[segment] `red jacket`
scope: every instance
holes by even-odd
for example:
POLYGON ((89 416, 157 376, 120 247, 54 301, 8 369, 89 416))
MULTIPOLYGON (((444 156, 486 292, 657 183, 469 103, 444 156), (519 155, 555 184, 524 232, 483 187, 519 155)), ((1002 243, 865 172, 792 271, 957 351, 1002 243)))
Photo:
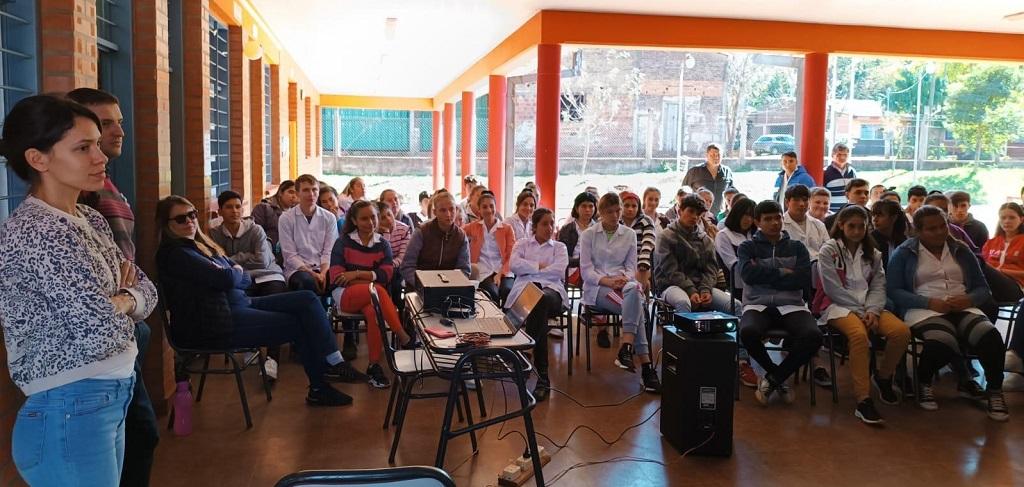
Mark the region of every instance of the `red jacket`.
MULTIPOLYGON (((499 221, 495 224, 499 226, 495 231, 495 237, 501 258, 502 262, 501 275, 505 276, 510 274, 510 259, 515 240, 514 230, 509 226, 499 221)), ((470 262, 475 264, 479 262, 481 252, 485 237, 486 228, 481 220, 477 220, 463 226, 462 229, 468 238, 470 243, 470 262)))
MULTIPOLYGON (((982 248, 982 256, 988 264, 997 269, 1002 270, 1024 271, 1024 236, 1018 235, 1011 240, 1009 246, 1005 251, 1005 258, 1003 255, 1006 244, 1006 240, 1005 236, 997 236, 987 241, 982 248), (1002 265, 999 264, 1002 258, 1002 265)), ((1016 278, 1020 284, 1024 285, 1024 279, 1016 278)))

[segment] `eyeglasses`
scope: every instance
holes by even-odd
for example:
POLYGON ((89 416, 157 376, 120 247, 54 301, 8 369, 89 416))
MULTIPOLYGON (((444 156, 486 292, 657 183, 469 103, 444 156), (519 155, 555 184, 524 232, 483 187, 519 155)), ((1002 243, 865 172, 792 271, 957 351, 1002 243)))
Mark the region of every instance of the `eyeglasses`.
POLYGON ((197 218, 197 213, 194 209, 186 213, 169 218, 177 224, 185 224, 189 221, 195 221, 197 218))

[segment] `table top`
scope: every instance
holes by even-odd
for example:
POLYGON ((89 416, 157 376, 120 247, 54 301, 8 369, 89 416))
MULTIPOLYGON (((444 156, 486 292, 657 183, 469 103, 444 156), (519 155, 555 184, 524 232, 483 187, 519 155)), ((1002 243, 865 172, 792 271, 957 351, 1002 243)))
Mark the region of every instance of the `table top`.
MULTIPOLYGON (((452 318, 455 323, 455 327, 446 327, 440 323, 442 316, 436 313, 423 312, 422 307, 422 300, 418 293, 408 293, 406 297, 406 305, 413 322, 426 344, 433 352, 448 354, 460 354, 468 349, 464 348, 456 348, 456 337, 444 338, 439 338, 422 331, 426 328, 435 327, 455 330, 460 324, 472 322, 473 318, 464 319, 452 318)), ((520 329, 515 335, 508 337, 493 337, 486 347, 500 347, 515 350, 522 350, 532 348, 535 344, 534 340, 526 333, 524 329, 520 329)), ((503 311, 482 293, 477 291, 476 312, 478 317, 496 317, 503 316, 503 311)))

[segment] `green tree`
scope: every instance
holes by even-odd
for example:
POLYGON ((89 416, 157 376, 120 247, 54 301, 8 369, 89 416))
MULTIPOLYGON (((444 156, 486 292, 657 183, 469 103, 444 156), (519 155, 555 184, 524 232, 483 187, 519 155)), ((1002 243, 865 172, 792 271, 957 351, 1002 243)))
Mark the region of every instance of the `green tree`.
POLYGON ((998 154, 1002 153, 1007 142, 1024 128, 1022 117, 1024 105, 1020 92, 1024 83, 1020 68, 1001 66, 976 67, 958 74, 950 84, 945 106, 946 123, 951 129, 954 135, 965 149, 973 149, 976 165, 983 151, 998 154))

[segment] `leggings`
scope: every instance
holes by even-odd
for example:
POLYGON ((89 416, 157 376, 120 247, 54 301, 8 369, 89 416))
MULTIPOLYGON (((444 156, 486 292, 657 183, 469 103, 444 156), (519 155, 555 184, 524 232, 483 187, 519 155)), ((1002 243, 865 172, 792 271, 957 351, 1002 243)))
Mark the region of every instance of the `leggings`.
POLYGON ((918 366, 919 380, 925 384, 930 384, 935 374, 955 357, 963 355, 962 346, 964 345, 976 353, 984 370, 988 390, 1001 390, 1003 378, 1004 346, 1000 333, 985 316, 966 312, 955 312, 926 319, 913 325, 912 330, 915 336, 923 341, 923 347, 918 366))
MULTIPOLYGON (((870 358, 869 333, 862 319, 853 313, 849 313, 846 317, 830 320, 829 324, 838 330, 846 337, 849 344, 849 355, 855 395, 858 402, 869 397, 870 358)), ((875 333, 886 339, 884 354, 877 373, 882 379, 890 379, 904 354, 910 339, 910 330, 905 324, 889 311, 883 311, 879 316, 878 327, 875 333)))
MULTIPOLYGON (((369 363, 375 364, 380 361, 383 345, 382 337, 375 310, 372 304, 370 292, 368 284, 359 284, 345 287, 339 305, 341 311, 348 313, 361 313, 366 318, 369 356, 369 363)), ((403 330, 397 309, 388 292, 382 285, 375 283, 373 285, 376 290, 385 322, 392 331, 399 332, 403 330)))

